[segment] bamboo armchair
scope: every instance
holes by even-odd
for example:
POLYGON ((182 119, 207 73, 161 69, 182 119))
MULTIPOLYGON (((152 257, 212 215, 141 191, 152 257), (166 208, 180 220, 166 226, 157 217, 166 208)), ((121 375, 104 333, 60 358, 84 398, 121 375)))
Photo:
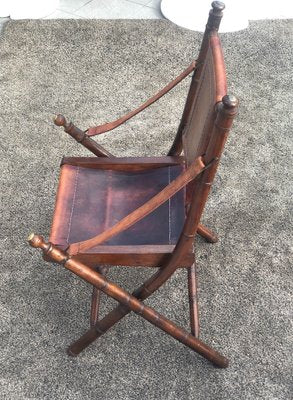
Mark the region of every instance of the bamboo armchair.
POLYGON ((218 237, 207 228, 199 223, 229 130, 237 112, 238 102, 234 96, 227 95, 225 70, 218 30, 224 7, 223 3, 214 1, 210 12, 198 58, 181 74, 158 93, 141 106, 118 120, 83 131, 58 114, 54 124, 64 127, 65 131, 93 153, 97 157, 63 157, 54 214, 49 241, 45 242, 42 236, 31 234, 28 240, 31 246, 42 249, 45 260, 58 263, 93 285, 90 322, 90 329, 69 347, 68 353, 75 356, 108 330, 131 311, 136 313, 215 364, 223 368, 228 366, 228 360, 199 339, 194 239, 197 233, 213 244, 218 237), (143 158, 117 158, 94 141, 91 137, 114 129, 153 103, 170 90, 193 71, 193 75, 184 110, 176 136, 167 156, 143 158), (188 282, 191 334, 143 303, 143 301, 161 287, 179 267, 188 268, 188 282), (106 279, 105 274, 109 267, 119 265, 157 267, 156 272, 144 283, 130 294, 114 283, 106 279), (107 315, 99 320, 99 296, 102 291, 120 303, 107 315))

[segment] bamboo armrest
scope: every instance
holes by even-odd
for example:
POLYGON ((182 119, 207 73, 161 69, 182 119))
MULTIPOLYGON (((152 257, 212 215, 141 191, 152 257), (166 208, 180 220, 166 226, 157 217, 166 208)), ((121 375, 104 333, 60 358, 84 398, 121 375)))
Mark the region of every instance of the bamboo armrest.
POLYGON ((87 132, 87 136, 92 136, 104 133, 112 130, 119 126, 134 116, 139 113, 152 104, 172 89, 193 71, 196 67, 196 61, 193 61, 188 68, 184 70, 184 71, 168 84, 160 91, 152 97, 150 98, 140 106, 127 114, 114 121, 101 125, 94 127, 90 127, 87 132))
POLYGON ((74 243, 69 246, 68 253, 71 255, 76 255, 102 243, 116 235, 124 231, 148 215, 173 196, 197 176, 205 169, 205 165, 203 162, 202 157, 198 157, 187 169, 157 194, 148 201, 122 219, 114 225, 98 235, 90 239, 80 242, 74 243))

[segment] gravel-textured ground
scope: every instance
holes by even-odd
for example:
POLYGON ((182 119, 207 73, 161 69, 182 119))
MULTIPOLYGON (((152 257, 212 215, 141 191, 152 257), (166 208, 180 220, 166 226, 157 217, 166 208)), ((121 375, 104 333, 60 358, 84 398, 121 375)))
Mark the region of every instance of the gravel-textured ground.
MULTIPOLYGON (((54 20, 8 22, 0 39, 1 225, 1 353, 0 358, 1 399, 32 399, 220 399, 290 399, 290 353, 290 301, 292 306, 292 275, 289 263, 292 237, 290 227, 290 189, 292 165, 290 146, 292 139, 292 20, 252 22, 248 30, 222 35, 231 92, 239 97, 241 105, 239 115, 228 143, 203 222, 219 233, 220 241, 212 246, 198 239, 197 251, 202 338, 230 358, 231 364, 227 370, 216 369, 206 361, 138 317, 131 314, 76 359, 68 358, 65 347, 88 327, 90 287, 60 267, 45 263, 38 252, 28 247, 25 239, 30 230, 48 236, 58 176, 58 165, 62 155, 89 154, 53 125, 51 119, 56 112, 61 112, 82 128, 117 117, 142 102, 184 69, 196 55, 202 35, 184 30, 166 21, 118 21, 54 20)), ((119 155, 165 154, 176 130, 188 83, 188 79, 156 105, 99 141, 119 155)), ((185 271, 179 271, 148 303, 184 327, 189 326, 185 271)), ((137 286, 151 271, 142 269, 134 271, 121 268, 111 270, 110 277, 129 289, 137 286)), ((111 309, 114 303, 108 301, 102 304, 103 313, 111 309)))

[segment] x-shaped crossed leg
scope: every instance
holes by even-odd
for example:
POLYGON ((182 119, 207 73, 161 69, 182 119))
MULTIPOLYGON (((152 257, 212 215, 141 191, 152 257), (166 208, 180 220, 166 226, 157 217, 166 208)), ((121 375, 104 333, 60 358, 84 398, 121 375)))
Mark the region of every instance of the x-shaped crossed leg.
MULTIPOLYGON (((106 294, 119 302, 119 306, 100 321, 75 343, 71 346, 69 350, 73 355, 77 355, 80 351, 92 342, 127 314, 132 311, 140 315, 145 319, 201 355, 217 366, 224 368, 228 366, 228 360, 222 355, 174 323, 144 304, 141 300, 149 296, 154 290, 148 290, 148 282, 142 286, 132 294, 130 294, 115 284, 107 280, 104 276, 82 263, 73 258, 53 245, 44 241, 43 237, 32 234, 29 238, 30 244, 36 248, 41 248, 46 255, 56 262, 64 265, 64 267, 91 284, 95 286, 106 294)), ((156 278, 151 278, 149 282, 153 282, 159 287, 162 283, 156 278)), ((157 277, 159 277, 160 273, 156 273, 157 277)), ((161 280, 165 281, 164 276, 161 280)))

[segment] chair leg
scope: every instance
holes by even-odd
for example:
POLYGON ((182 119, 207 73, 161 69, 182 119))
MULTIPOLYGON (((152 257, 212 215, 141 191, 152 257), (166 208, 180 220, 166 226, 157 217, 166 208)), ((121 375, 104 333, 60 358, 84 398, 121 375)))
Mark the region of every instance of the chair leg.
MULTIPOLYGON (((101 290, 108 295, 119 302, 123 306, 127 309, 129 309, 148 321, 171 336, 187 346, 210 361, 215 365, 224 368, 228 366, 228 360, 222 355, 171 321, 148 306, 143 303, 135 297, 124 290, 114 283, 107 280, 101 275, 80 262, 69 259, 63 263, 65 267, 88 282, 95 285, 101 290)), ((76 355, 76 350, 79 340, 69 347, 69 354, 76 355)))
MULTIPOLYGON (((79 354, 97 339, 103 335, 124 317, 132 311, 120 303, 119 305, 106 315, 103 319, 99 320, 96 324, 68 347, 68 354, 72 356, 76 356, 79 354)), ((199 327, 198 322, 196 297, 193 297, 193 301, 190 305, 190 317, 192 334, 196 337, 195 333, 199 334, 199 327), (197 331, 196 326, 198 326, 197 331)), ((131 294, 140 300, 144 300, 150 296, 153 292, 159 288, 162 284, 155 285, 154 289, 149 290, 148 284, 143 284, 131 294)), ((188 272, 191 276, 188 275, 188 283, 189 294, 191 290, 196 293, 197 284, 196 286, 196 275, 189 271, 188 272)))
MULTIPOLYGON (((97 331, 100 335, 105 332, 98 327, 102 327, 106 320, 109 328, 126 314, 132 311, 139 315, 154 325, 207 359, 217 366, 225 369, 229 363, 228 359, 221 354, 174 323, 158 313, 153 309, 145 304, 134 295, 127 292, 123 289, 86 265, 70 256, 52 244, 45 242, 42 236, 31 234, 28 239, 29 242, 32 247, 42 249, 44 254, 51 258, 51 260, 63 265, 67 269, 84 280, 95 286, 106 294, 120 303, 120 307, 115 309, 105 317, 92 328, 81 338, 83 347, 84 348, 97 338, 97 331)), ((157 289, 160 285, 156 281, 166 281, 165 277, 161 276, 158 270, 150 279, 157 289)), ((69 352, 72 355, 77 355, 82 349, 78 341, 69 347, 69 352), (77 348, 74 347, 78 344, 77 348)), ((135 292, 143 296, 148 297, 147 293, 144 295, 145 284, 135 292)), ((151 293, 156 289, 154 287, 151 293)))
MULTIPOLYGON (((96 286, 93 286, 93 288, 91 300, 90 322, 90 326, 93 327, 98 321, 100 304, 101 292, 96 286)), ((100 267, 100 266, 95 269, 100 273, 100 274, 105 276, 107 271, 107 267, 100 267)))
POLYGON ((197 233, 205 239, 206 239, 207 242, 212 243, 216 243, 218 240, 218 236, 206 227, 204 226, 205 225, 199 224, 197 229, 197 233))
POLYGON ((197 339, 199 336, 199 321, 198 310, 197 289, 196 267, 194 263, 189 269, 188 267, 188 284, 189 300, 190 318, 190 322, 191 332, 197 339))

